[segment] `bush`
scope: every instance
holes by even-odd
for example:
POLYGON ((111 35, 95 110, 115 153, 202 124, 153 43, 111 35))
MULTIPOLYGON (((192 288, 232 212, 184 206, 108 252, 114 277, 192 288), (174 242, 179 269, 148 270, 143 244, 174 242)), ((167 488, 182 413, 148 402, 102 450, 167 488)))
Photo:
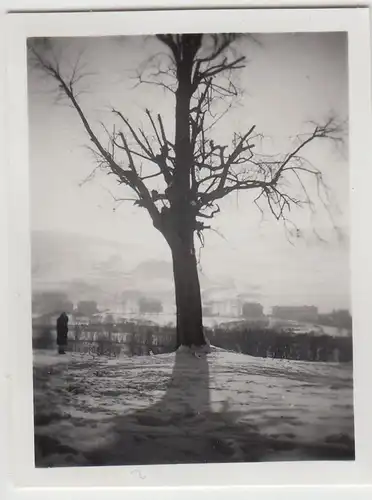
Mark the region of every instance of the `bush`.
POLYGON ((216 328, 213 330, 206 330, 206 334, 211 343, 219 347, 236 351, 253 356, 303 360, 310 361, 334 361, 335 355, 335 351, 339 351, 339 360, 345 362, 350 362, 352 359, 352 342, 351 338, 336 338, 325 335, 319 336, 310 333, 296 334, 268 329, 254 329, 238 327, 235 329, 227 331, 221 328, 216 328))

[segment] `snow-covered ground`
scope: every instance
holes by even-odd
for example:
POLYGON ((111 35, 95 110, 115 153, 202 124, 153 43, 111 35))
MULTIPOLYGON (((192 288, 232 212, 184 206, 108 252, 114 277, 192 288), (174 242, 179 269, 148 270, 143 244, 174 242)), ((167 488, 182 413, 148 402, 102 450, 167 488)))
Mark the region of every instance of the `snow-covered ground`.
POLYGON ((352 365, 327 363, 314 363, 253 357, 213 348, 210 354, 197 356, 182 352, 161 355, 112 359, 72 353, 61 356, 45 351, 35 351, 34 358, 35 428, 36 466, 107 465, 284 460, 354 459, 352 376, 352 365))

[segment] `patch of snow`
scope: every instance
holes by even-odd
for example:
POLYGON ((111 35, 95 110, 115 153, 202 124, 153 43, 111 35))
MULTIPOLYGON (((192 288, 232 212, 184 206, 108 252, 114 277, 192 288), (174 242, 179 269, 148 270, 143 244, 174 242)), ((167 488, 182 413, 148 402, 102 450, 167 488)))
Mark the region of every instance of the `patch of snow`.
POLYGON ((48 350, 35 350, 33 353, 33 357, 34 365, 41 366, 45 366, 58 364, 65 363, 70 363, 74 356, 72 353, 67 352, 63 355, 58 354, 57 347, 55 352, 48 350))
POLYGON ((122 458, 114 458, 122 463, 147 457, 155 463, 181 453, 193 461, 193 454, 199 454, 202 462, 213 441, 213 457, 229 457, 230 461, 246 459, 253 448, 248 444, 256 439, 278 440, 303 446, 321 446, 334 435, 345 436, 351 443, 354 437, 353 418, 352 365, 347 364, 316 363, 252 357, 207 345, 207 349, 180 348, 177 352, 151 356, 137 356, 112 359, 76 354, 60 356, 41 351, 34 354, 36 413, 47 414, 52 410, 58 413, 51 421, 36 426, 36 432, 59 437, 63 442, 84 453, 102 448, 102 456, 109 456, 112 450, 122 458))
POLYGON ((181 345, 177 350, 177 354, 190 354, 194 356, 199 357, 208 354, 212 352, 212 349, 209 343, 205 343, 207 344, 201 346, 197 346, 193 345, 189 347, 184 345, 181 345))

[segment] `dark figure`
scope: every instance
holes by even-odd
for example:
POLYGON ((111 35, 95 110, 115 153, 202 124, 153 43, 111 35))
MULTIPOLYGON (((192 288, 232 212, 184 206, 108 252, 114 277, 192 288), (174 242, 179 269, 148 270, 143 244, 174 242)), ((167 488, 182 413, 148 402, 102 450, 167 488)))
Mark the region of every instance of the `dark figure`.
POLYGON ((68 318, 67 314, 64 312, 58 317, 57 322, 57 340, 58 350, 59 354, 65 354, 65 346, 67 345, 68 323, 68 318))

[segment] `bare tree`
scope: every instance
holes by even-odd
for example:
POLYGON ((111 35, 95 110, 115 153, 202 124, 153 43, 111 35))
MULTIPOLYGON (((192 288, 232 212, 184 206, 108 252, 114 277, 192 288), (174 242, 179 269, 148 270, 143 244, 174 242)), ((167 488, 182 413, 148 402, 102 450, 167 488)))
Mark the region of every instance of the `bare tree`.
POLYGON ((212 227, 206 222, 212 220, 220 210, 219 201, 231 193, 253 189, 257 194, 253 202, 262 210, 260 203, 266 202, 275 219, 288 223, 288 214, 292 206, 312 205, 307 186, 307 175, 315 179, 319 189, 324 186, 322 173, 302 156, 303 151, 309 144, 322 139, 341 140, 342 128, 334 117, 321 124, 312 123, 309 135, 299 135, 293 149, 285 154, 275 156, 263 155, 254 148, 261 137, 253 124, 242 132, 235 131, 229 144, 219 144, 212 139, 215 126, 229 110, 229 105, 222 110, 221 103, 239 96, 240 90, 234 82, 234 75, 246 65, 245 55, 238 54, 234 46, 242 36, 234 34, 207 35, 197 34, 172 35, 166 34, 155 37, 163 46, 162 58, 138 74, 138 82, 161 86, 175 97, 174 137, 167 136, 161 113, 154 115, 149 109, 145 110, 150 133, 141 128, 135 128, 122 111, 115 108, 111 110, 114 117, 119 120, 120 126, 111 131, 104 125, 108 140, 106 145, 94 129, 81 105, 77 84, 85 75, 77 63, 68 76, 64 74, 50 44, 29 40, 30 55, 37 67, 57 81, 60 94, 67 98, 77 114, 91 142, 90 147, 98 166, 116 177, 119 184, 131 188, 134 203, 147 211, 155 228, 162 234, 169 246, 172 254, 177 312, 177 345, 200 346, 206 343, 203 329, 201 297, 195 248, 195 235, 203 242, 203 232, 212 227), (298 183, 302 198, 291 195, 287 185, 289 177, 298 183), (151 179, 161 179, 163 188, 159 190, 151 189, 151 179), (143 164, 152 168, 151 173, 144 175, 143 164))

